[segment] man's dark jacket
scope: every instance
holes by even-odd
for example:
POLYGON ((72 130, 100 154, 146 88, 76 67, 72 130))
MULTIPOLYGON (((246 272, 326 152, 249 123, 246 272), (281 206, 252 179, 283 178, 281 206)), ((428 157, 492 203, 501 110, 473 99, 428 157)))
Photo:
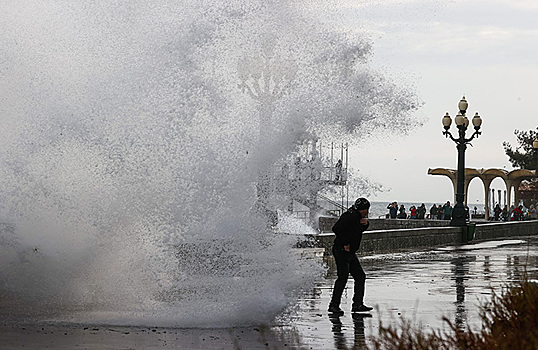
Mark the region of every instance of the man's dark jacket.
POLYGON ((344 250, 344 245, 350 245, 350 252, 355 253, 359 248, 361 241, 363 232, 368 228, 369 224, 363 226, 360 222, 362 216, 360 212, 352 207, 342 215, 332 228, 332 231, 335 233, 334 250, 344 250))
POLYGON ((389 209, 390 217, 391 218, 396 218, 397 216, 397 214, 398 208, 394 206, 391 205, 387 208, 389 209))

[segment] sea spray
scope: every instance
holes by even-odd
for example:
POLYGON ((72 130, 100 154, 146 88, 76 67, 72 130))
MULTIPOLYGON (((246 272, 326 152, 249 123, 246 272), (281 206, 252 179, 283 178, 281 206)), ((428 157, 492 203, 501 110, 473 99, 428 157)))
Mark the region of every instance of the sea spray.
POLYGON ((411 92, 393 85, 366 65, 371 43, 316 22, 300 2, 276 1, 209 1, 202 4, 186 4, 173 1, 137 2, 80 1, 66 2, 5 2, 0 12, 2 57, 0 71, 1 115, 6 127, 0 131, 0 236, 0 289, 2 297, 40 317, 80 322, 194 327, 227 326, 269 323, 305 290, 309 290, 324 271, 317 261, 302 259, 292 251, 298 235, 311 231, 302 228, 294 235, 276 234, 259 208, 261 178, 269 179, 263 189, 270 205, 277 206, 274 169, 288 161, 306 144, 319 135, 342 139, 364 136, 360 128, 385 127, 389 130, 405 129, 417 103, 411 92))

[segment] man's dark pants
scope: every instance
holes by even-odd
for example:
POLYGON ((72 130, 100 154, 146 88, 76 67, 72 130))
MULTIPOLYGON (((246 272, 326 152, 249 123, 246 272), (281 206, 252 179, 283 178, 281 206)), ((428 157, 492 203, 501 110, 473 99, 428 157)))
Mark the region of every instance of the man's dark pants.
POLYGON ((333 247, 333 255, 335 259, 337 268, 337 279, 334 286, 332 297, 330 305, 340 306, 341 298, 347 282, 349 274, 355 279, 354 288, 353 305, 359 306, 363 304, 366 276, 358 259, 355 253, 348 252, 343 250, 338 250, 333 247))

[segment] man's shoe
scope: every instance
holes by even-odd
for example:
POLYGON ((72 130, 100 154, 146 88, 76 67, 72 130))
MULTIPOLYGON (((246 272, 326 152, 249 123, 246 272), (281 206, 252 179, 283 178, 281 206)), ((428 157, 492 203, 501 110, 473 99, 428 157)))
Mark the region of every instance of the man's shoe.
POLYGON ((374 309, 371 307, 366 306, 363 304, 358 306, 354 305, 353 304, 352 308, 351 312, 353 313, 368 312, 374 309))
POLYGON ((344 314, 344 311, 338 306, 333 305, 329 305, 328 312, 330 313, 342 315, 344 314))

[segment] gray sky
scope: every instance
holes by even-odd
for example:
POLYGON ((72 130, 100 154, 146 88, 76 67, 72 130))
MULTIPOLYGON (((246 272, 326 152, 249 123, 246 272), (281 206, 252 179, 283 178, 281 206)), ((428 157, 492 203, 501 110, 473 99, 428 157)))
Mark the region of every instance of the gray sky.
MULTIPOLYGON (((454 119, 460 99, 464 93, 469 103, 468 114, 479 112, 483 120, 482 135, 466 151, 466 167, 512 169, 501 143, 506 140, 515 146, 514 129, 529 130, 537 127, 538 94, 535 86, 538 82, 538 3, 534 0, 474 0, 432 1, 408 0, 384 1, 349 1, 347 5, 339 9, 343 26, 359 32, 366 31, 372 39, 374 47, 373 65, 400 83, 413 85, 425 105, 416 113, 425 124, 407 136, 381 137, 370 141, 351 154, 352 165, 360 169, 360 173, 384 185, 389 191, 378 194, 371 199, 384 201, 441 202, 453 199, 451 182, 445 177, 427 175, 428 168, 444 167, 457 168, 457 154, 455 143, 442 135, 441 117, 448 111, 454 119)), ((469 204, 483 203, 483 186, 479 179, 473 179, 469 189, 469 204)), ((492 182, 492 188, 505 190, 501 179, 492 182)))

